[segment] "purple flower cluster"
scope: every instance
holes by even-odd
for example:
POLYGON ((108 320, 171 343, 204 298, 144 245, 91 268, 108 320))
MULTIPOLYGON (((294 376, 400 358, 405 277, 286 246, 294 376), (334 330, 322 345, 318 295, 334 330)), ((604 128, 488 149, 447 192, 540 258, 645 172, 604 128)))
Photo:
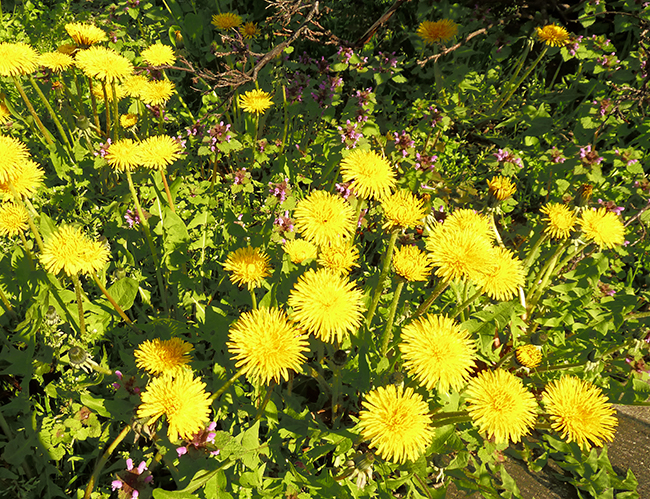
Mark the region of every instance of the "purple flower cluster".
POLYGON ((416 153, 416 159, 415 166, 416 170, 427 170, 432 171, 435 167, 435 165, 438 159, 438 155, 432 155, 416 153))
POLYGON ((624 207, 618 207, 614 201, 603 201, 602 199, 598 199, 598 203, 604 207, 607 209, 605 210, 615 213, 616 215, 620 215, 624 211, 624 207))
POLYGON ((551 162, 556 164, 563 163, 568 159, 564 156, 560 150, 559 151, 555 145, 549 152, 551 156, 551 162))
POLYGON ((393 132, 395 142, 395 146, 397 151, 401 151, 403 157, 409 156, 407 149, 414 146, 414 142, 411 138, 409 134, 404 130, 400 134, 397 132, 393 132))
POLYGON ((350 59, 353 57, 354 53, 352 48, 345 48, 341 46, 338 50, 337 53, 340 57, 341 62, 345 64, 349 63, 350 59))
POLYGON ((622 160, 626 163, 626 166, 630 166, 634 164, 638 163, 638 159, 634 159, 629 156, 631 156, 631 152, 624 151, 622 154, 618 148, 615 148, 615 153, 620 156, 622 160))
POLYGON ((592 151, 591 145, 588 145, 580 149, 580 157, 585 164, 590 165, 596 165, 601 163, 605 159, 602 157, 600 157, 595 149, 592 151))
POLYGON ((580 43, 583 39, 582 35, 574 39, 571 39, 567 45, 568 51, 571 56, 575 56, 577 53, 578 48, 579 50, 580 43))
POLYGON ((287 100, 291 103, 298 102, 302 102, 302 94, 305 88, 309 85, 310 77, 306 74, 296 70, 286 89, 286 94, 287 100))
POLYGON ((199 138, 203 137, 205 128, 206 127, 202 124, 200 119, 196 119, 198 120, 190 127, 186 127, 186 132, 188 137, 195 137, 199 138))
POLYGON ((133 228, 135 226, 140 224, 140 219, 138 214, 132 210, 128 208, 124 215, 125 220, 129 226, 129 228, 133 228))
POLYGON ((347 200, 348 199, 350 195, 355 195, 351 186, 352 182, 350 180, 349 182, 339 183, 335 184, 336 191, 345 199, 347 200))
POLYGON ((343 85, 343 81, 342 78, 333 76, 328 76, 319 84, 317 92, 312 92, 311 95, 320 108, 325 108, 329 106, 332 98, 337 88, 343 85))
POLYGON ((506 162, 514 164, 521 168, 523 167, 523 162, 521 158, 516 156, 512 153, 508 151, 503 149, 499 149, 498 152, 493 154, 499 162, 506 162))
POLYGON ((135 469, 132 460, 133 459, 129 458, 126 460, 127 470, 118 474, 118 478, 111 482, 112 490, 116 490, 121 489, 128 498, 130 494, 131 499, 136 499, 140 496, 140 491, 143 487, 152 482, 153 478, 148 470, 145 462, 143 460, 135 469))
POLYGON ((216 149, 216 145, 225 142, 230 142, 232 136, 228 133, 230 130, 231 124, 224 125, 224 121, 222 121, 209 130, 210 140, 210 148, 213 153, 216 149))
POLYGON ((346 144, 346 149, 354 148, 357 144, 359 139, 363 137, 362 133, 358 131, 359 123, 357 122, 352 122, 348 119, 346 123, 345 127, 338 126, 337 128, 340 132, 341 142, 346 144))
POLYGON ((278 216, 274 221, 274 226, 278 227, 281 232, 293 232, 294 228, 293 220, 289 216, 289 212, 290 211, 286 210, 283 215, 278 216))
POLYGON ((279 183, 269 183, 269 193, 277 198, 280 202, 284 202, 286 199, 287 193, 289 190, 289 179, 285 177, 285 180, 279 183))
POLYGON ((99 151, 94 151, 94 155, 96 156, 100 156, 103 158, 105 157, 108 151, 108 149, 112 143, 112 139, 108 138, 106 143, 101 143, 99 144, 100 148, 99 151))
POLYGON ((115 370, 114 372, 120 382, 123 382, 123 385, 116 382, 111 385, 117 390, 124 386, 124 388, 129 394, 134 395, 140 394, 141 391, 139 387, 135 386, 136 378, 132 376, 124 382, 123 374, 119 370, 115 370))
MULTIPOLYGON (((215 430, 216 428, 216 422, 212 421, 205 429, 198 432, 193 436, 191 441, 187 442, 184 446, 178 447, 176 450, 179 458, 189 452, 192 447, 198 450, 209 447, 211 443, 214 447, 214 440, 216 436, 215 430)), ((220 453, 220 449, 214 449, 209 451, 210 456, 215 456, 220 453)))
POLYGON ((380 51, 378 54, 380 65, 379 71, 383 73, 384 72, 388 73, 393 74, 393 70, 397 65, 398 60, 395 56, 395 52, 388 54, 380 51))
POLYGON ((429 115, 428 119, 432 120, 430 125, 431 127, 435 127, 442 119, 442 114, 438 109, 433 106, 429 106, 429 115))

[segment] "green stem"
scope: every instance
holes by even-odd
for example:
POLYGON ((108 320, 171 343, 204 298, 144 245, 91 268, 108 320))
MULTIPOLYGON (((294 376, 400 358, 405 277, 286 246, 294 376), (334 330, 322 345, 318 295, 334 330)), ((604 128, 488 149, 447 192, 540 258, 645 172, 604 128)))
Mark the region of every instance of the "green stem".
POLYGON ((284 111, 284 126, 282 142, 282 147, 280 152, 281 154, 284 152, 288 130, 289 117, 288 114, 288 105, 286 97, 286 89, 284 83, 282 86, 283 103, 284 111))
POLYGON ((4 292, 3 292, 1 286, 0 289, 0 300, 3 304, 9 314, 12 318, 16 318, 16 315, 11 305, 4 292))
POLYGON ((63 129, 62 125, 59 119, 54 110, 38 85, 30 73, 29 79, 32 86, 45 106, 48 111, 58 130, 69 150, 71 150, 71 146, 72 147, 67 135, 63 129))
POLYGON ((535 276, 527 293, 530 299, 536 293, 538 288, 538 284, 542 277, 547 271, 550 266, 555 264, 560 254, 568 247, 569 241, 567 240, 558 246, 552 256, 547 260, 545 264, 535 276))
POLYGON ((544 56, 548 50, 548 46, 545 46, 539 56, 521 77, 513 86, 507 94, 505 98, 501 101, 497 108, 491 113, 492 116, 496 115, 505 105, 510 99, 514 94, 517 89, 521 84, 530 74, 539 63, 544 56))
POLYGON ((30 264, 30 268, 35 271, 35 265, 34 261, 33 256, 27 244, 27 241, 23 232, 22 231, 18 233, 20 237, 23 245, 24 250, 28 258, 30 264))
POLYGON ((253 310, 257 310, 258 306, 257 305, 257 301, 254 288, 250 288, 252 289, 249 289, 251 297, 252 304, 252 308, 253 310))
POLYGON ((116 83, 114 79, 111 83, 112 97, 113 106, 114 124, 113 128, 114 132, 114 141, 119 140, 120 134, 120 123, 119 108, 119 104, 117 96, 116 83))
POLYGON ((80 329, 80 337, 85 341, 86 331, 86 327, 84 313, 82 298, 82 289, 78 274, 75 274, 70 276, 74 284, 76 298, 79 317, 80 329))
POLYGON ((366 323, 368 328, 370 327, 377 307, 383 291, 383 285, 389 271, 394 248, 399 232, 398 228, 391 233, 391 234, 384 258, 383 265, 377 284, 374 290, 372 301, 366 317, 366 323))
MULTIPOLYGON (((33 234, 39 248, 41 255, 44 251, 44 246, 43 241, 37 228, 33 220, 33 212, 27 209, 25 202, 23 202, 22 196, 18 194, 16 190, 10 182, 9 185, 12 192, 13 200, 24 209, 28 214, 27 220, 30 228, 33 234)), ((31 204, 27 199, 27 203, 31 204)))
POLYGON ((110 104, 108 100, 108 95, 105 82, 101 81, 102 88, 104 99, 105 110, 106 128, 106 137, 110 137, 111 124, 110 117, 110 104))
POLYGON ((429 309, 432 304, 445 290, 449 286, 449 282, 444 281, 440 281, 433 291, 429 298, 420 306, 412 318, 416 318, 424 314, 429 309))
POLYGON ((385 357, 388 350, 388 346, 392 338, 392 331, 395 317, 399 302, 400 296, 406 281, 401 278, 398 282, 391 305, 386 326, 381 339, 381 357, 385 357))
POLYGON ((525 270, 527 271, 529 267, 530 267, 537 256, 537 253, 542 244, 548 240, 549 236, 547 233, 544 233, 536 242, 533 246, 529 251, 527 256, 523 264, 525 270))
POLYGON ((84 499, 90 499, 94 486, 98 479, 101 472, 109 458, 117 447, 124 439, 128 434, 132 426, 126 425, 120 433, 106 450, 96 465, 90 480, 85 490, 84 499))
POLYGON ((125 322, 131 326, 135 326, 134 325, 130 318, 125 314, 124 310, 120 307, 101 282, 95 272, 91 274, 95 282, 104 295, 106 297, 113 307, 122 318, 125 322))
POLYGON ((550 366, 546 367, 536 368, 536 372, 538 373, 552 371, 563 370, 575 368, 583 366, 587 363, 584 362, 579 362, 581 363, 576 363, 560 365, 550 366))
POLYGON ((94 122, 97 129, 98 133, 101 133, 101 128, 98 114, 97 109, 97 105, 95 96, 93 92, 93 84, 92 79, 88 76, 89 91, 91 99, 91 105, 93 113, 94 122))
POLYGON ((126 169, 126 173, 129 186, 140 222, 152 254, 153 259, 156 272, 156 275, 162 298, 165 311, 168 313, 167 295, 167 291, 162 278, 160 264, 147 220, 142 211, 132 178, 130 170, 126 169))
POLYGON ((642 319, 650 317, 650 312, 638 312, 636 313, 632 313, 625 316, 624 320, 629 320, 642 319))
POLYGON ((450 314, 450 318, 456 318, 460 314, 476 300, 482 294, 482 290, 478 289, 472 296, 468 298, 462 303, 450 314))
POLYGON ((243 375, 246 369, 246 365, 237 371, 221 388, 210 397, 210 400, 213 401, 217 400, 241 375, 243 375))
POLYGON ((491 223, 494 234, 497 241, 500 247, 505 248, 505 246, 498 230, 496 223, 494 211, 493 210, 490 214, 491 218, 491 223))
POLYGON ((263 401, 258 410, 253 422, 253 424, 259 420, 260 420, 271 397, 275 384, 275 382, 271 382, 273 383, 267 388, 267 392, 265 397, 263 401))
MULTIPOLYGON (((363 200, 359 198, 356 199, 357 203, 357 204, 355 208, 355 212, 353 220, 355 225, 355 230, 352 237, 350 244, 353 245, 355 241, 358 230, 358 223, 363 204, 363 200)), ((336 177, 334 181, 335 183, 336 181, 336 177)))
POLYGON ((50 133, 44 126, 37 114, 35 110, 23 88, 19 80, 16 76, 12 76, 14 84, 23 99, 39 130, 48 144, 53 146, 54 142, 50 133))
POLYGON ((428 487, 426 484, 419 475, 415 472, 413 472, 413 475, 419 483, 421 488, 428 498, 429 499, 433 499, 428 487))

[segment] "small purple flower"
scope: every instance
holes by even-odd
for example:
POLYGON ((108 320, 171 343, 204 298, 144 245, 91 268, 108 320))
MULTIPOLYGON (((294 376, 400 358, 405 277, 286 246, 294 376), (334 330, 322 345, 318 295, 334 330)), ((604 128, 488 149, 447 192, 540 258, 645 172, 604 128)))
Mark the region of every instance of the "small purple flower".
POLYGON ((442 119, 442 113, 436 108, 432 106, 428 108, 430 113, 428 119, 432 120, 431 121, 431 127, 435 127, 442 119))
POLYGON ((177 453, 179 458, 187 453, 188 451, 187 447, 183 446, 179 447, 176 450, 177 453))
POLYGON ((310 77, 306 74, 299 71, 296 71, 293 76, 286 88, 286 94, 287 100, 291 103, 298 102, 302 102, 302 94, 305 88, 309 85, 310 77))
POLYGON ((222 121, 209 130, 210 140, 210 148, 213 153, 216 149, 216 145, 224 142, 230 142, 232 136, 228 133, 231 127, 231 124, 224 125, 224 121, 222 121))
POLYGON ((499 162, 506 162, 514 164, 521 168, 523 167, 523 162, 521 158, 508 151, 503 149, 498 149, 497 153, 493 153, 499 162))
POLYGON ((604 98, 606 99, 603 99, 599 102, 596 100, 593 101, 593 104, 599 106, 598 113, 601 118, 605 116, 611 108, 612 107, 612 103, 611 99, 604 98))
POLYGON ((393 132, 395 142, 395 146, 397 151, 401 151, 403 157, 409 156, 407 149, 414 146, 414 142, 406 131, 403 130, 400 135, 398 132, 393 132))
POLYGON ((551 162, 556 164, 565 162, 567 158, 563 156, 562 152, 558 150, 556 146, 554 146, 549 152, 551 156, 551 162))
POLYGON ((598 199, 598 203, 604 207, 607 209, 605 210, 615 213, 615 214, 620 216, 623 211, 624 211, 624 207, 620 206, 620 207, 613 201, 603 201, 602 199, 598 199))
POLYGON ((333 96, 337 88, 343 84, 343 80, 339 77, 329 76, 318 85, 318 92, 312 92, 311 94, 316 103, 322 108, 328 107, 333 96))
POLYGON ((105 157, 108 151, 108 150, 112 143, 112 139, 108 138, 106 143, 101 143, 99 144, 100 148, 99 151, 95 151, 94 154, 96 156, 100 156, 103 158, 105 157))
POLYGON ((246 178, 247 169, 244 167, 234 172, 233 183, 236 185, 242 184, 244 179, 246 178))
POLYGON ((357 227, 359 228, 361 227, 364 220, 364 216, 367 214, 368 210, 369 209, 362 209, 358 220, 357 227))
POLYGON ((599 156, 596 150, 592 150, 591 144, 586 146, 580 149, 580 157, 585 164, 590 165, 597 165, 601 163, 605 158, 599 156))
POLYGON ((319 73, 322 74, 326 74, 328 73, 330 68, 329 64, 325 58, 322 55, 320 60, 316 62, 316 66, 319 73))
POLYGON ((336 191, 345 199, 347 200, 350 195, 354 195, 353 189, 351 187, 352 182, 350 180, 349 182, 339 183, 335 184, 336 191))
POLYGON ((274 225, 279 228, 280 232, 293 232, 294 228, 293 220, 289 216, 289 211, 285 211, 283 216, 282 214, 274 220, 274 225))
POLYGON ((359 139, 363 137, 362 133, 358 131, 359 123, 357 122, 351 122, 348 118, 345 128, 339 126, 337 129, 339 130, 342 143, 346 144, 346 149, 354 148, 357 144, 359 139))
POLYGON ((350 60, 354 54, 353 49, 351 48, 343 48, 342 46, 338 49, 337 53, 341 58, 341 62, 345 64, 349 63, 350 60))
POLYGON ((125 220, 129 226, 129 228, 133 228, 135 226, 140 224, 140 219, 138 214, 132 210, 128 208, 124 215, 125 220))
POLYGON ((416 153, 416 159, 415 166, 416 170, 429 170, 429 171, 433 170, 438 159, 438 155, 432 155, 416 153))
POLYGON ((187 136, 189 137, 191 136, 201 138, 204 134, 204 132, 205 126, 202 124, 200 119, 197 119, 197 120, 191 127, 187 127, 186 130, 187 136))
POLYGON ((127 470, 117 474, 117 479, 113 480, 111 484, 113 490, 121 489, 123 490, 122 494, 130 495, 132 499, 138 499, 141 489, 151 482, 153 478, 148 470, 145 462, 143 461, 139 464, 137 468, 134 468, 133 461, 130 457, 126 460, 127 470))
POLYGON ((289 190, 289 179, 285 177, 285 180, 279 183, 269 183, 269 193, 277 198, 280 202, 284 202, 286 199, 287 193, 289 190))
POLYGON ((121 480, 117 479, 116 479, 111 482, 111 485, 113 491, 114 491, 118 489, 121 489, 123 485, 123 483, 121 480))

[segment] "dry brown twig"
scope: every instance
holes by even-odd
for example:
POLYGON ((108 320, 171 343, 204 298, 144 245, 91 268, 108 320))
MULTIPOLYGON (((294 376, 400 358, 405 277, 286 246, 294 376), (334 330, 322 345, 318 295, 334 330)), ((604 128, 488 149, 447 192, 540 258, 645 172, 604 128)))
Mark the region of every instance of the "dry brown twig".
POLYGON ((484 34, 495 25, 490 23, 486 28, 482 28, 467 35, 465 39, 452 46, 447 48, 441 52, 437 54, 432 55, 424 59, 417 62, 418 66, 422 67, 426 64, 431 61, 435 61, 441 57, 450 53, 456 50, 473 38, 479 35, 484 34))

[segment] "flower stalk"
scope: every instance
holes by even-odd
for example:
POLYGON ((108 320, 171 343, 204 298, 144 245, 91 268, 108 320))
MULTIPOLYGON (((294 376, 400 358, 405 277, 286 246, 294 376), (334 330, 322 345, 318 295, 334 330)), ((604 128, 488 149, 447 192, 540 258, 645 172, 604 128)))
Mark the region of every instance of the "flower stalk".
POLYGON ((60 121, 49 102, 43 93, 40 87, 30 73, 29 79, 32 86, 45 106, 67 147, 70 151, 72 147, 67 135, 64 130, 60 121))
POLYGON ((15 76, 13 76, 13 81, 16 88, 20 94, 27 107, 35 122, 39 130, 48 144, 49 145, 54 145, 54 142, 50 133, 44 126, 37 114, 18 78, 15 76))
POLYGON ((78 273, 70 276, 74 284, 76 298, 79 318, 80 330, 80 334, 82 339, 84 339, 86 335, 86 327, 84 313, 82 298, 82 289, 78 273))
POLYGON ((131 429, 131 425, 126 425, 106 450, 96 465, 85 491, 84 499, 90 499, 91 497, 94 486, 98 479, 100 474, 108 460, 117 447, 126 437, 131 429))
POLYGON ((383 291, 383 285, 389 271, 394 247, 400 230, 394 230, 391 234, 383 261, 383 265, 381 270, 377 284, 374 290, 371 304, 366 317, 366 323, 368 328, 370 327, 377 307, 383 291))
POLYGON ((91 274, 95 282, 104 295, 111 304, 116 311, 125 322, 134 328, 134 325, 130 318, 126 315, 124 311, 118 304, 98 278, 97 274, 94 272, 91 274))
POLYGON ((210 397, 210 400, 213 401, 217 400, 241 375, 243 375, 246 369, 246 365, 237 371, 221 388, 210 397))
POLYGON ((392 331, 397 308, 398 308, 399 301, 404 285, 406 281, 404 279, 400 278, 397 285, 391 305, 386 326, 381 339, 381 357, 385 356, 388 350, 388 346, 393 336, 392 331))

